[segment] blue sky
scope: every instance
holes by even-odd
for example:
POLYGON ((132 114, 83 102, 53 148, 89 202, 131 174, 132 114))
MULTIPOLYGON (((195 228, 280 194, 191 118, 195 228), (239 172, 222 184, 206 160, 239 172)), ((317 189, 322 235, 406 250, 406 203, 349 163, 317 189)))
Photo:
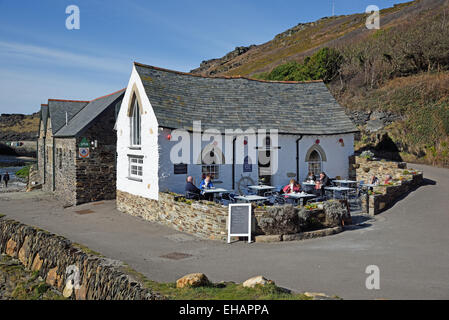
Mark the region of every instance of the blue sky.
MULTIPOLYGON (((332 0, 305 1, 301 0, 232 0, 220 1, 186 0, 182 1, 168 0, 161 1, 115 0, 106 1, 94 0, 41 0, 37 1, 9 0, 0 0, 0 113, 33 113, 50 98, 89 100, 126 87, 131 70, 133 61, 181 71, 188 71, 199 66, 201 61, 222 56, 237 46, 263 43, 270 40, 277 34, 301 22, 309 22, 332 14, 332 0), (73 4, 80 8, 80 30, 68 30, 65 25, 66 17, 66 7, 73 4)), ((335 0, 335 15, 363 12, 367 6, 373 4, 383 8, 407 1, 397 0, 335 0)))

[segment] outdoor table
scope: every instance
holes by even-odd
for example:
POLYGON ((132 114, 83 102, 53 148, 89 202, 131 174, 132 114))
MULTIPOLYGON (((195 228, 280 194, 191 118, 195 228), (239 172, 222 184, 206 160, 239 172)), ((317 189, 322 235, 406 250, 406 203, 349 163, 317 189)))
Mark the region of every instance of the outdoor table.
POLYGON ((314 198, 317 196, 313 194, 304 193, 302 192, 300 193, 289 193, 284 195, 287 197, 295 200, 295 202, 298 201, 302 201, 302 205, 304 205, 304 203, 305 199, 310 198, 314 198))
POLYGON ((270 191, 276 189, 276 187, 265 185, 249 185, 248 188, 256 191, 258 193, 256 194, 261 196, 261 193, 264 192, 270 191))
POLYGON ((205 188, 207 189, 203 189, 202 192, 203 195, 212 193, 215 200, 215 198, 216 194, 223 193, 229 193, 232 191, 222 188, 205 188))
POLYGON ((236 196, 235 198, 236 200, 240 200, 246 202, 259 202, 269 200, 269 198, 256 195, 248 195, 244 196, 236 196))
POLYGON ((303 189, 308 190, 314 190, 316 183, 314 182, 309 182, 305 181, 307 182, 302 182, 303 188, 303 189))
POLYGON ((341 185, 346 185, 357 184, 357 181, 349 180, 334 180, 334 183, 337 183, 341 185))
POLYGON ((335 194, 336 192, 340 192, 344 194, 352 190, 354 190, 354 188, 344 187, 326 187, 325 190, 329 190, 332 191, 333 198, 335 199, 335 194))

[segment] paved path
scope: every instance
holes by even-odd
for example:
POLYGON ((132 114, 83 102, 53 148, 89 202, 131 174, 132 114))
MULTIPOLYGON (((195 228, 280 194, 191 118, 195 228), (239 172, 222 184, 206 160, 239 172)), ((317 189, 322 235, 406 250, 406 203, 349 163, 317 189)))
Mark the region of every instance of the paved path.
POLYGON ((449 299, 449 170, 415 165, 411 166, 417 169, 423 169, 425 177, 433 181, 413 192, 390 209, 363 226, 329 237, 296 242, 274 243, 270 244, 237 242, 229 245, 213 241, 198 240, 190 236, 160 225, 150 223, 117 211, 112 201, 84 205, 74 208, 63 209, 49 196, 39 192, 7 194, 0 194, 0 212, 28 224, 37 226, 65 236, 107 256, 125 261, 137 270, 157 281, 174 281, 185 273, 204 272, 214 281, 229 280, 241 282, 252 276, 261 274, 275 281, 278 285, 299 291, 315 291, 338 295, 343 298, 362 299, 384 298, 391 299, 449 299), (365 289, 366 267, 373 264, 380 268, 380 290, 369 290, 365 289), (160 256, 173 252, 187 253, 193 256, 180 260, 171 260, 160 256), (93 213, 79 215, 75 211, 91 208, 93 213))

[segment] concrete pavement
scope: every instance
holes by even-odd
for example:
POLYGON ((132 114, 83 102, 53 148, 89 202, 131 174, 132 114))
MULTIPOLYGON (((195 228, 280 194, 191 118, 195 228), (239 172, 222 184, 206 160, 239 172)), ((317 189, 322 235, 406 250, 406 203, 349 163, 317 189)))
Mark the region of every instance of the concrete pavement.
POLYGON ((113 200, 64 209, 50 196, 41 192, 0 194, 0 212, 14 219, 67 237, 109 257, 124 261, 151 279, 164 282, 172 282, 181 276, 193 272, 203 272, 213 281, 230 280, 240 282, 259 274, 274 280, 278 285, 298 291, 312 291, 334 294, 347 299, 449 299, 449 170, 424 166, 408 165, 413 168, 423 170, 428 183, 410 194, 390 209, 359 226, 330 237, 294 242, 268 243, 252 243, 239 242, 228 245, 220 242, 200 240, 167 227, 145 221, 117 211, 113 200), (365 286, 366 277, 365 270, 368 265, 377 265, 380 269, 380 290, 367 290, 365 286), (160 257, 173 252, 188 254, 186 258, 178 260, 160 257), (81 214, 75 212, 88 209, 94 212, 81 214))

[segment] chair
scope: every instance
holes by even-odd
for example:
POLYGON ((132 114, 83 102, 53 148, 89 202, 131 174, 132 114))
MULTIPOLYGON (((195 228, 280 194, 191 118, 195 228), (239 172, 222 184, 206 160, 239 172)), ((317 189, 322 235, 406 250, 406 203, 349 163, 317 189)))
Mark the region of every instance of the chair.
POLYGON ((185 198, 191 200, 200 200, 200 195, 189 191, 186 191, 185 198))

